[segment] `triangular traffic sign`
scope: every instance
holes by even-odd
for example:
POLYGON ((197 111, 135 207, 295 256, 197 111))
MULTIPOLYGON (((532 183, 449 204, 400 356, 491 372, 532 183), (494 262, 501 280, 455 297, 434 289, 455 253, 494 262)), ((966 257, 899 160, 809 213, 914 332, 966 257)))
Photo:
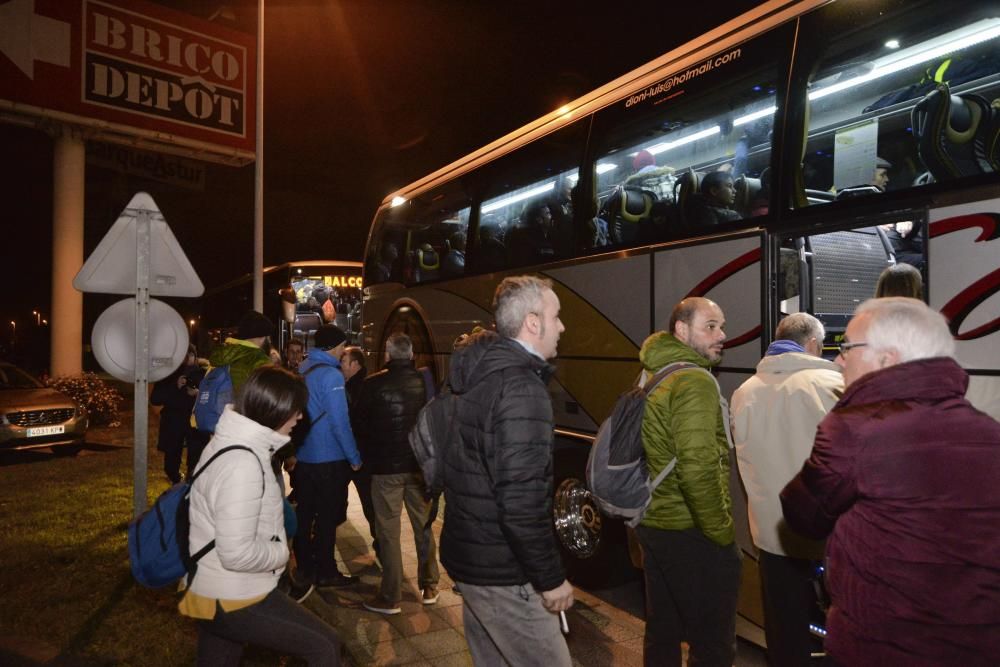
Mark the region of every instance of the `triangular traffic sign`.
POLYGON ((83 292, 135 295, 137 287, 137 218, 143 212, 147 213, 150 221, 149 296, 197 297, 203 295, 204 287, 151 196, 144 192, 138 192, 125 208, 73 280, 73 286, 83 292))

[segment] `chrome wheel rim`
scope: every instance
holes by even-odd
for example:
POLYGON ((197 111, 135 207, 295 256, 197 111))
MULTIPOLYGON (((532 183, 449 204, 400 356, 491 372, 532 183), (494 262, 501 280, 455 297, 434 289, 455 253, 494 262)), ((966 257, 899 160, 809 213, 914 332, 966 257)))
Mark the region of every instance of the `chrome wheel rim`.
POLYGON ((554 502, 554 520, 556 532, 563 546, 576 557, 583 559, 593 556, 600 544, 602 521, 599 509, 592 495, 579 479, 570 478, 563 481, 556 491, 554 502))

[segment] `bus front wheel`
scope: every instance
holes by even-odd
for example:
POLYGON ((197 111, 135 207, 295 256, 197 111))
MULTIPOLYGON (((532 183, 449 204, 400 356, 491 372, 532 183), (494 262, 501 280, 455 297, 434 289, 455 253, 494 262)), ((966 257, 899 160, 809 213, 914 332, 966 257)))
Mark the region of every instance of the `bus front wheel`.
POLYGON ((586 460, 589 450, 577 443, 555 452, 554 479, 553 519, 567 577, 572 583, 583 588, 598 589, 622 583, 635 578, 638 574, 629 557, 627 535, 623 522, 602 516, 596 501, 587 489, 585 479, 586 460))

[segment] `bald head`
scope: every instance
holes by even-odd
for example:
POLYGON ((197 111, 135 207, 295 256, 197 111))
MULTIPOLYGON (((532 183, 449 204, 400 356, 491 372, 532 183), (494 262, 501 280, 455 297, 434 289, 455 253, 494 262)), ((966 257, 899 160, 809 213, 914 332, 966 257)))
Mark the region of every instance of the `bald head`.
POLYGON ((701 297, 688 297, 675 306, 670 319, 670 331, 676 338, 712 363, 717 363, 722 360, 723 343, 727 337, 724 332, 725 320, 723 311, 714 301, 701 297))
POLYGON ((676 335, 676 326, 677 322, 683 322, 690 325, 694 317, 695 313, 699 308, 714 307, 718 308, 717 304, 709 299, 702 297, 687 297, 675 305, 670 317, 669 324, 669 332, 676 335))

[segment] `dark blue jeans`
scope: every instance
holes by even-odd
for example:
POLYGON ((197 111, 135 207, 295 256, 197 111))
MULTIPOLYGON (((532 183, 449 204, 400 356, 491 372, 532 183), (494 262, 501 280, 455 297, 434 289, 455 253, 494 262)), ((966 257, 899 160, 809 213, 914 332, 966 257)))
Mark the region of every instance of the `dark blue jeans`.
POLYGON ((244 646, 248 643, 305 659, 310 666, 339 667, 341 643, 332 627, 305 608, 293 601, 281 591, 273 590, 264 600, 248 607, 228 613, 217 606, 215 618, 210 621, 198 621, 198 648, 197 665, 206 667, 239 666, 244 646))
POLYGON ((326 578, 334 576, 338 572, 334 553, 337 527, 346 520, 347 498, 351 469, 346 460, 326 463, 297 463, 295 468, 296 474, 296 509, 298 529, 293 543, 297 566, 305 578, 326 578))

